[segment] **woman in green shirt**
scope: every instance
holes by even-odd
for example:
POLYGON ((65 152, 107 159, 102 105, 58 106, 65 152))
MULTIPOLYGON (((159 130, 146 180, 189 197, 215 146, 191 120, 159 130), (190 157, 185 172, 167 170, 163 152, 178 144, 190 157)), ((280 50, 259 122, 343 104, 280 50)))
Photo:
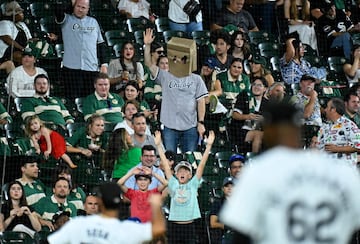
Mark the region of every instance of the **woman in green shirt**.
POLYGON ((141 148, 137 147, 134 147, 131 137, 128 133, 125 128, 119 128, 114 130, 110 136, 107 150, 105 151, 105 155, 103 163, 103 167, 107 170, 112 170, 112 178, 115 183, 123 176, 128 172, 128 170, 132 168, 138 164, 141 160, 141 148))

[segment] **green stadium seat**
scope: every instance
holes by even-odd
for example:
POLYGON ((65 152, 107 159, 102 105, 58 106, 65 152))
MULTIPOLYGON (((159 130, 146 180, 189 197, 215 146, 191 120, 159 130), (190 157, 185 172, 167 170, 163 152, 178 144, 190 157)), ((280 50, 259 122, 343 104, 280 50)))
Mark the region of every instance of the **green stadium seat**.
POLYGON ((216 161, 219 168, 227 170, 229 163, 229 159, 234 153, 231 151, 220 151, 215 154, 215 161, 216 161))
POLYGON ((143 39, 143 35, 144 31, 142 30, 138 30, 134 32, 135 42, 141 45, 145 44, 144 43, 143 39))
POLYGON ((166 43, 173 37, 187 38, 188 37, 186 33, 182 31, 166 30, 168 31, 164 31, 163 34, 164 40, 166 43))
POLYGON ((81 128, 85 127, 86 125, 86 123, 84 122, 75 122, 77 123, 67 124, 67 128, 69 137, 70 137, 77 131, 81 128))
POLYGON ((143 30, 143 31, 148 28, 156 29, 154 24, 148 19, 144 18, 146 17, 142 17, 140 18, 133 18, 127 19, 127 23, 129 32, 134 32, 138 30, 143 30))
POLYGON ((95 1, 90 1, 90 15, 91 15, 98 19, 103 17, 108 16, 106 17, 112 16, 118 13, 117 9, 114 8, 110 0, 105 0, 97 1, 93 0, 95 1))
POLYGON ((307 61, 312 65, 310 66, 317 67, 326 66, 326 60, 323 59, 325 58, 316 55, 314 56, 307 55, 302 58, 307 61))
POLYGON ((263 42, 258 44, 258 48, 261 56, 262 56, 269 59, 272 57, 279 57, 281 54, 281 48, 279 44, 274 42, 263 42))
POLYGON ((169 1, 167 0, 148 0, 149 4, 150 2, 150 6, 152 13, 153 13, 157 16, 162 17, 168 17, 168 5, 169 1))
POLYGON ((277 40, 274 35, 265 31, 256 31, 258 32, 253 31, 251 32, 249 32, 248 35, 250 43, 256 46, 260 43, 267 42, 277 42, 277 40))
POLYGON ((192 37, 196 42, 198 46, 209 45, 210 43, 210 31, 206 30, 202 31, 193 31, 191 34, 192 37))
POLYGON ((328 66, 330 71, 333 71, 339 73, 345 72, 343 70, 343 66, 346 62, 346 59, 343 57, 328 57, 327 62, 328 60, 328 66))
POLYGON ((61 29, 60 25, 55 22, 55 20, 54 16, 45 16, 47 17, 42 17, 39 21, 41 31, 45 32, 46 33, 53 33, 59 36, 61 33, 61 29))
POLYGON ((77 110, 81 113, 83 113, 83 102, 85 98, 79 97, 81 98, 76 98, 75 101, 76 107, 77 105, 77 110))
POLYGON ((304 49, 304 56, 318 56, 317 51, 313 49, 310 45, 306 44, 303 43, 302 45, 304 49))
POLYGON ((61 43, 57 44, 55 46, 55 51, 58 58, 62 59, 64 54, 64 45, 61 43))
POLYGON ((18 244, 22 243, 27 244, 38 244, 38 240, 36 240, 33 238, 28 234, 24 232, 8 231, 4 231, 0 237, 0 243, 5 243, 18 244))
POLYGON ((108 15, 104 16, 96 17, 103 32, 104 32, 115 29, 115 28, 119 30, 128 31, 128 27, 126 23, 126 19, 125 19, 118 15, 115 15, 111 16, 108 15))
POLYGON ((34 2, 30 4, 30 8, 31 14, 34 18, 39 19, 40 19, 47 16, 53 16, 54 14, 55 9, 53 3, 49 2, 34 2))
POLYGON ((169 18, 167 17, 159 17, 161 18, 157 18, 155 21, 156 28, 157 32, 163 32, 169 30, 170 30, 169 22, 169 18))
POLYGON ((116 58, 119 58, 120 56, 120 54, 123 43, 115 43, 117 44, 113 45, 113 52, 116 58))
POLYGON ((105 32, 105 38, 106 42, 109 47, 113 46, 117 43, 121 43, 127 41, 134 41, 134 39, 133 34, 123 30, 110 30, 105 32))

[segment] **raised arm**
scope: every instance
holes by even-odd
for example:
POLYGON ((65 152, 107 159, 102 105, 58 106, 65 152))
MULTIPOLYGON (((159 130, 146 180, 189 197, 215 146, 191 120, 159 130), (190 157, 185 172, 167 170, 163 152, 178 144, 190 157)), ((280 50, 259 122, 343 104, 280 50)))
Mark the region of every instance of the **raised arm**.
POLYGON ((152 77, 156 77, 156 76, 158 72, 158 67, 153 63, 152 63, 150 50, 150 46, 153 41, 154 41, 153 31, 151 28, 147 28, 149 29, 146 29, 143 36, 144 36, 144 43, 145 47, 144 54, 144 60, 145 64, 149 69, 151 73, 152 77))
POLYGON ((163 150, 162 144, 161 135, 160 131, 156 131, 155 133, 154 140, 155 144, 157 147, 158 153, 160 157, 161 163, 163 167, 165 174, 165 175, 168 181, 172 176, 173 176, 170 168, 168 159, 167 159, 163 150))
POLYGON ((165 233, 166 229, 166 224, 165 219, 163 215, 161 207, 162 207, 163 202, 160 194, 151 194, 149 198, 149 202, 151 207, 152 217, 151 221, 152 227, 152 237, 155 238, 161 236, 165 233))
POLYGON ((166 179, 155 172, 152 172, 152 175, 161 182, 161 185, 158 186, 158 191, 161 192, 167 187, 168 183, 168 181, 166 179))
POLYGON ((287 64, 291 59, 293 59, 295 55, 295 49, 292 43, 295 38, 290 38, 286 40, 286 45, 285 60, 287 64))
POLYGON ((140 174, 142 171, 141 167, 137 167, 133 168, 134 169, 128 171, 123 177, 119 179, 117 183, 120 187, 122 191, 122 192, 126 193, 128 191, 128 187, 125 186, 125 182, 133 175, 140 174))
POLYGON ((214 131, 211 130, 207 139, 207 143, 205 151, 203 154, 203 156, 198 166, 195 174, 198 179, 201 179, 206 163, 208 159, 208 156, 209 154, 215 139, 215 135, 214 131))

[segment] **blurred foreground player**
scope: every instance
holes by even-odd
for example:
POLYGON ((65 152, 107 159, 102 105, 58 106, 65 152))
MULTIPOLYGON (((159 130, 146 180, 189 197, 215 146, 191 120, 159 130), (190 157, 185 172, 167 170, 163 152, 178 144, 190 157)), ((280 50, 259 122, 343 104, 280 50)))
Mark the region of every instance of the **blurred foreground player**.
POLYGON ((233 238, 233 243, 348 243, 353 233, 360 228, 360 198, 358 191, 360 184, 360 179, 358 173, 348 165, 336 160, 329 159, 319 152, 305 151, 299 149, 301 132, 300 125, 296 124, 302 116, 294 108, 287 104, 281 103, 274 106, 270 104, 268 112, 264 114, 264 142, 270 150, 257 157, 252 167, 246 167, 233 190, 232 196, 228 199, 220 215, 220 220, 237 232, 233 238), (272 175, 267 172, 274 172, 272 175))
POLYGON ((119 206, 121 202, 120 196, 121 192, 120 187, 115 183, 105 183, 99 187, 97 194, 99 197, 99 202, 100 214, 88 216, 80 216, 69 221, 56 232, 48 237, 49 244, 76 244, 81 243, 114 244, 123 243, 132 244, 142 243, 145 241, 150 241, 153 237, 157 237, 164 234, 166 229, 165 220, 162 214, 161 209, 162 203, 161 196, 153 195, 149 198, 149 200, 152 210, 152 217, 151 222, 143 224, 128 220, 122 221, 118 220, 119 212, 119 206))

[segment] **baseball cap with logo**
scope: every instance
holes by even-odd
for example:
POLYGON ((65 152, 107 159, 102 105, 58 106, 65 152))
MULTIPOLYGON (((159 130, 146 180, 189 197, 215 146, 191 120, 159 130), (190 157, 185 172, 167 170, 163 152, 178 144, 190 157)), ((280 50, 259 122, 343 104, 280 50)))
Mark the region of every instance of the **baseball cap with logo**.
POLYGON ((260 64, 264 66, 266 66, 266 59, 264 57, 257 55, 256 55, 249 61, 254 63, 256 64, 260 64))
POLYGON ((175 170, 176 173, 181 167, 188 169, 192 175, 192 167, 190 163, 186 161, 182 161, 180 162, 176 165, 174 170, 175 170))
POLYGON ((225 186, 229 184, 234 184, 234 180, 233 177, 226 177, 223 179, 223 183, 222 186, 225 186))
POLYGON ((5 7, 5 14, 3 15, 8 16, 10 16, 19 14, 23 12, 25 10, 23 9, 22 9, 18 2, 14 1, 10 1, 12 2, 7 3, 5 7))

